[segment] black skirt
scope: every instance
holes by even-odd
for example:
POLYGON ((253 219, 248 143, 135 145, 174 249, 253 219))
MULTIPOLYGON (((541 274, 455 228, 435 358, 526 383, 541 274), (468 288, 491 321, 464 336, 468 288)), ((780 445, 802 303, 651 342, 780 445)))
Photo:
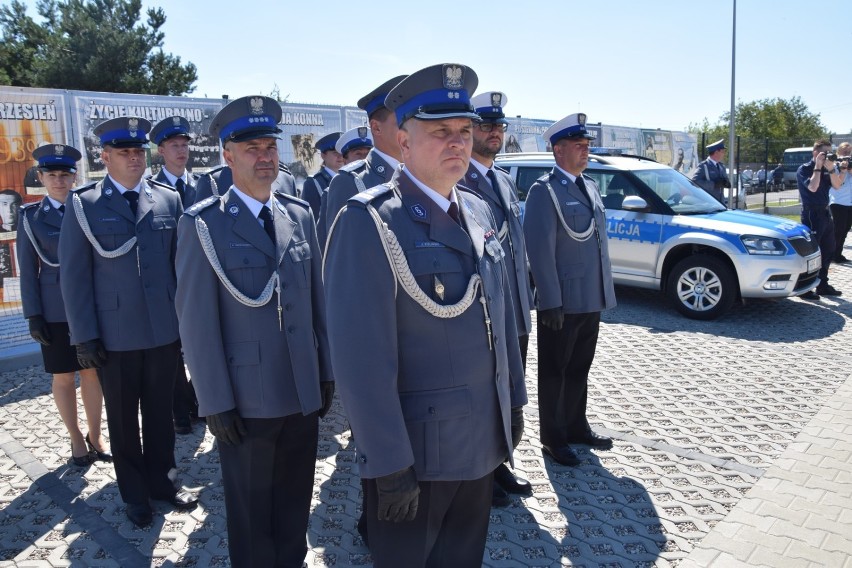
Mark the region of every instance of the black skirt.
POLYGON ((77 360, 76 350, 70 343, 70 332, 67 322, 47 322, 48 330, 51 337, 51 344, 47 346, 41 345, 43 359, 45 371, 52 374, 58 374, 75 372, 82 369, 77 360))

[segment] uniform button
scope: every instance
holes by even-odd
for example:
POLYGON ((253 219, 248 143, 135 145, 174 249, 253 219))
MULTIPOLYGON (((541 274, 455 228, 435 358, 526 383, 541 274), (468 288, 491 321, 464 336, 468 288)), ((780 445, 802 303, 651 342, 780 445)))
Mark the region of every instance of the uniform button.
POLYGON ((288 303, 287 302, 284 307, 286 311, 290 311, 292 308, 292 304, 288 303))
POLYGON ((245 265, 249 264, 249 260, 248 258, 244 258, 243 260, 243 264, 245 265))
POLYGON ((286 282, 282 282, 281 285, 282 290, 286 290, 288 286, 286 282))
POLYGON ((366 456, 363 456, 363 455, 359 457, 359 461, 362 463, 366 463, 367 461, 367 460, 366 456))
POLYGON ((235 360, 234 357, 229 357, 228 360, 229 363, 233 364, 235 360))
POLYGON ((487 300, 490 302, 492 301, 492 297, 489 293, 487 296, 487 300))
POLYGON ((437 411, 435 407, 429 407, 428 412, 433 415, 437 414, 437 411))
POLYGON ((287 329, 288 333, 293 334, 296 328, 292 325, 291 325, 287 327, 287 329))

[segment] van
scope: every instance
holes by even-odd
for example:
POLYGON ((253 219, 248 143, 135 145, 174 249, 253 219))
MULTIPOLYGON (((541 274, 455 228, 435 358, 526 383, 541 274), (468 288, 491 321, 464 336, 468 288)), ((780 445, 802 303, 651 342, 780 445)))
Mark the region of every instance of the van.
POLYGON ((785 149, 782 162, 783 174, 783 181, 785 188, 797 188, 796 175, 797 169, 803 164, 811 160, 813 156, 813 147, 798 147, 785 149))

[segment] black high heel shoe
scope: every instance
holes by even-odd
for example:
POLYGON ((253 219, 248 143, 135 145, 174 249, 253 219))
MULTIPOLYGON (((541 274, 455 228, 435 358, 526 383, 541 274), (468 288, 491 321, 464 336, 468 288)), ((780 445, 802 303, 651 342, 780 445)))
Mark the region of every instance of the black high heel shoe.
POLYGON ((113 457, 111 453, 101 451, 96 448, 95 447, 90 440, 88 432, 85 437, 85 440, 90 452, 93 452, 97 459, 104 462, 113 462, 113 457))
POLYGON ((72 455, 70 460, 72 464, 78 467, 87 467, 93 463, 94 459, 94 455, 91 451, 82 456, 73 456, 73 446, 72 444, 72 455))

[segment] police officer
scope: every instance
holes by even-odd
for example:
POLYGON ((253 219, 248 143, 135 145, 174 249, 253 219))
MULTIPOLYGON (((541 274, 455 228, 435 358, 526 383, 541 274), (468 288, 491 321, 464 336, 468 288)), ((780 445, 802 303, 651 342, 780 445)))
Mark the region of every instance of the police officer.
POLYGON ((598 187, 592 179, 581 174, 588 164, 590 140, 595 137, 586 129, 586 114, 578 113, 563 118, 545 131, 544 138, 551 144, 556 163, 552 171, 538 179, 530 189, 526 202, 524 228, 530 265, 537 291, 538 385, 540 432, 543 452, 560 464, 572 466, 581 463, 570 444, 582 444, 601 449, 610 449, 613 441, 592 431, 586 417, 589 371, 593 361, 598 337, 601 311, 614 307, 616 303, 608 251, 604 208, 598 187))
MULTIPOLYGON (((179 195, 184 209, 189 208, 196 200, 196 187, 197 177, 187 171, 186 166, 189 159, 189 143, 192 139, 189 122, 184 117, 172 116, 159 122, 151 130, 151 139, 158 147, 158 152, 164 162, 164 166, 154 180, 175 188, 179 195)), ((192 418, 197 416, 197 402, 193 387, 186 377, 184 357, 180 355, 178 360, 173 397, 173 408, 174 426, 176 434, 186 435, 192 432, 192 418)))
POLYGON ((318 231, 321 243, 325 243, 327 229, 348 199, 360 192, 362 187, 369 188, 389 181, 401 158, 401 154, 397 141, 398 129, 394 113, 385 106, 385 99, 389 91, 407 76, 401 75, 388 80, 357 101, 357 106, 367 112, 370 130, 374 144, 363 161, 353 162, 342 167, 323 196, 320 218, 318 222, 318 231))
POLYGON ((335 149, 343 156, 345 164, 344 165, 364 159, 373 145, 373 139, 368 127, 360 126, 349 130, 343 133, 335 144, 335 149))
POLYGON ((464 176, 469 164, 473 110, 468 97, 478 84, 476 74, 464 65, 450 63, 421 69, 394 87, 384 104, 396 113, 404 165, 389 182, 352 197, 329 232, 325 273, 332 361, 343 402, 356 439, 360 474, 365 481, 365 504, 371 553, 375 566, 481 566, 488 526, 494 469, 508 457, 512 446, 511 409, 526 403, 522 366, 503 253, 489 207, 477 197, 454 186, 464 176))
POLYGON ((315 174, 305 180, 302 190, 302 198, 308 202, 314 215, 314 219, 318 222, 322 197, 335 175, 345 162, 342 155, 335 149, 335 145, 342 133, 335 132, 321 137, 315 147, 320 153, 323 164, 315 174))
POLYGON ((301 566, 307 551, 305 538, 312 493, 318 434, 318 419, 329 410, 334 390, 329 361, 319 249, 312 215, 307 202, 270 189, 278 173, 277 124, 281 117, 280 105, 269 97, 251 96, 230 101, 215 117, 209 131, 222 140, 226 162, 233 173, 233 185, 221 195, 208 198, 189 209, 179 224, 177 308, 184 351, 199 399, 199 410, 218 443, 226 503, 230 557, 233 566, 301 566))
MULTIPOLYGON (((504 92, 488 91, 475 96, 470 100, 480 118, 474 121, 472 154, 469 169, 460 184, 482 198, 490 207, 498 227, 498 238, 503 246, 512 297, 512 304, 522 358, 525 364, 531 322, 530 311, 533 299, 529 282, 527 256, 515 183, 508 173, 494 165, 494 159, 503 146, 504 133, 508 125, 503 109, 508 99, 504 92)), ((532 495, 532 488, 528 481, 515 477, 504 463, 496 468, 492 505, 505 506, 511 502, 506 492, 524 495, 532 495)), ((523 416, 521 407, 511 409, 518 417, 512 422, 520 427, 513 434, 513 447, 517 447, 523 433, 523 416)))
POLYGON ((724 161, 726 150, 724 140, 720 140, 705 147, 709 156, 698 165, 692 176, 693 181, 721 203, 726 204, 722 189, 731 187, 723 161, 724 161))
POLYGON ((28 322, 31 336, 40 344, 45 371, 53 374, 52 389, 55 404, 71 438, 71 463, 77 466, 88 466, 95 458, 111 462, 112 456, 104 450, 104 441, 101 435, 102 392, 96 370, 82 368, 77 360, 76 352, 69 339, 69 328, 59 284, 59 260, 58 255, 60 228, 66 209, 66 200, 74 181, 81 153, 73 147, 61 144, 47 144, 33 150, 33 157, 37 162, 37 176, 48 193, 41 201, 22 207, 17 237, 17 253, 24 316, 28 322), (75 374, 80 371, 80 389, 89 432, 84 437, 78 425, 75 374))
POLYGON ((843 293, 829 285, 828 270, 835 253, 834 222, 829 207, 829 192, 832 187, 836 189, 842 185, 843 179, 835 161, 829 159, 828 155, 832 148, 831 142, 827 140, 819 140, 814 143, 813 158, 798 168, 796 173, 797 185, 802 205, 801 222, 814 232, 821 252, 821 267, 819 273, 820 283, 817 288, 804 294, 802 298, 810 300, 820 300, 820 295, 839 296, 843 293))
POLYGON ((167 475, 174 460, 174 436, 171 395, 178 357, 178 325, 174 306, 175 282, 174 263, 177 221, 183 210, 179 196, 172 188, 144 179, 150 123, 139 117, 122 117, 103 122, 93 130, 103 146, 102 157, 108 176, 71 193, 69 211, 64 215, 59 246, 60 268, 60 282, 71 334, 81 366, 98 368, 104 395, 117 480, 128 518, 139 527, 152 523, 151 499, 165 501, 182 510, 195 508, 197 499, 186 491, 177 491, 167 475), (142 411, 142 445, 138 415, 142 411))

